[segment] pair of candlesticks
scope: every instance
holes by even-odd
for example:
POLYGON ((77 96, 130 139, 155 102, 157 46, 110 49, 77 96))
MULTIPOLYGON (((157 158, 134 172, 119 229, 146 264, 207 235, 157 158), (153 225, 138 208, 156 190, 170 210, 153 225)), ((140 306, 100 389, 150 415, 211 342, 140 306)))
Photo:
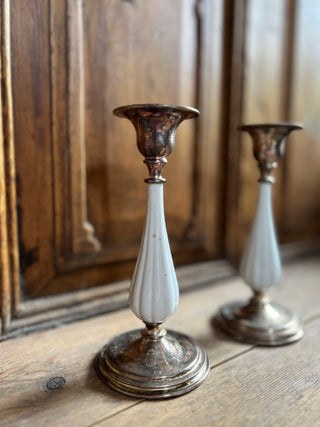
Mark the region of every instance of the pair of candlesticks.
MULTIPOLYGON (((124 333, 108 342, 96 359, 96 369, 99 376, 110 387, 125 394, 152 399, 166 398, 181 395, 192 390, 201 384, 209 372, 209 361, 205 349, 186 335, 173 331, 165 330, 161 325, 175 312, 178 302, 179 291, 166 229, 163 202, 163 184, 162 169, 167 162, 166 158, 174 149, 176 128, 184 120, 199 116, 199 111, 193 108, 160 104, 140 104, 121 107, 114 110, 115 116, 128 118, 134 126, 137 134, 137 145, 149 170, 149 177, 144 181, 148 183, 148 202, 145 226, 140 249, 130 289, 130 306, 135 315, 145 323, 145 328, 124 333)), ((273 219, 271 201, 271 185, 274 181, 270 174, 284 150, 284 140, 291 131, 302 128, 298 125, 285 123, 241 126, 239 130, 248 131, 253 141, 253 152, 261 172, 259 197, 253 226, 240 267, 240 275, 253 291, 253 296, 250 301, 232 303, 222 307, 216 316, 216 322, 225 332, 238 340, 254 344, 269 346, 288 344, 303 337, 302 323, 292 311, 270 301, 266 294, 267 290, 279 280, 281 273, 281 266, 273 219)))

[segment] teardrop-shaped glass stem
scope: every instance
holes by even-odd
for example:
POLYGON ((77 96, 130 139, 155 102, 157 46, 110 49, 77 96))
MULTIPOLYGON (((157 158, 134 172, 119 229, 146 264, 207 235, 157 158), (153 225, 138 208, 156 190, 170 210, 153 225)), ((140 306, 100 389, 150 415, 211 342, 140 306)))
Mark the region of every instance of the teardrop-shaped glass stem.
POLYGON ((276 284, 279 280, 281 275, 281 264, 274 223, 273 217, 271 197, 271 191, 272 185, 266 181, 259 184, 259 193, 255 217, 251 231, 242 260, 240 268, 240 275, 243 279, 255 292, 260 293, 276 284))
POLYGON ((170 249, 165 221, 163 201, 163 184, 148 184, 148 199, 146 221, 140 250, 130 288, 130 305, 132 310, 143 322, 151 324, 157 324, 162 323, 170 317, 175 311, 177 307, 179 295, 179 290, 170 249))

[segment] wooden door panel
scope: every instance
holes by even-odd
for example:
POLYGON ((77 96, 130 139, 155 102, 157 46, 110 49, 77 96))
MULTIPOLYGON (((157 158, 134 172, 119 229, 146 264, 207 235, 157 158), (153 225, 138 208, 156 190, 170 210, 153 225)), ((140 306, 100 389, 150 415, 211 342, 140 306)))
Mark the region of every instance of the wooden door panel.
POLYGON ((234 262, 239 261, 253 219, 258 187, 258 174, 249 137, 235 130, 240 123, 276 121, 299 121, 305 124, 305 131, 290 135, 285 156, 280 162, 273 189, 275 218, 281 242, 301 240, 319 235, 319 174, 317 74, 319 54, 309 48, 319 36, 318 19, 320 6, 318 0, 309 4, 300 0, 155 0, 149 1, 85 0, 2 0, 0 36, 1 110, 0 194, 1 280, 0 286, 2 331, 6 333, 61 318, 72 319, 122 306, 127 298, 128 281, 119 281, 131 277, 139 247, 145 217, 147 186, 143 181, 148 172, 136 147, 134 129, 128 121, 114 117, 112 111, 116 106, 133 103, 169 103, 199 107, 200 118, 183 123, 177 132, 176 145, 165 169, 165 207, 168 233, 176 265, 225 257, 234 262))
MULTIPOLYGON (((285 69, 287 54, 287 21, 289 6, 289 0, 265 0, 257 1, 251 0, 247 2, 237 2, 238 13, 243 22, 242 26, 238 24, 238 33, 234 33, 233 47, 236 60, 233 69, 232 84, 237 97, 234 101, 230 132, 229 149, 229 166, 230 174, 228 192, 228 204, 227 251, 230 258, 237 262, 241 256, 253 220, 257 198, 259 172, 252 151, 252 142, 248 134, 236 130, 238 124, 246 124, 276 122, 286 121, 287 117, 285 99, 287 87, 285 69)), ((273 172, 277 182, 273 187, 273 197, 275 218, 278 227, 281 219, 283 174, 283 161, 280 161, 279 169, 273 172)))
MULTIPOLYGON (((156 1, 151 3, 139 2, 132 3, 115 1, 107 4, 103 1, 96 1, 92 3, 84 3, 84 31, 85 37, 84 48, 86 84, 86 131, 89 215, 105 250, 112 247, 112 253, 116 252, 119 259, 133 253, 132 249, 140 239, 145 214, 146 186, 142 181, 148 174, 135 145, 135 133, 130 123, 115 118, 112 114, 112 107, 132 103, 147 103, 151 102, 193 105, 195 98, 195 75, 196 71, 195 52, 196 35, 192 1, 171 3, 156 1), (185 68, 189 76, 188 80, 179 81, 179 76, 184 73, 185 68), (191 41, 186 47, 183 41, 184 36, 191 41), (183 25, 187 26, 187 37, 183 29, 183 25)), ((189 191, 192 184, 193 163, 190 154, 193 150, 195 121, 182 124, 183 140, 178 129, 175 152, 169 159, 169 164, 164 173, 168 181, 166 188, 166 207, 168 218, 168 228, 172 239, 181 240, 190 220, 192 192, 189 191)))
POLYGON ((320 2, 317 0, 312 2, 298 1, 296 6, 295 23, 295 32, 293 42, 293 67, 292 90, 289 107, 293 119, 304 124, 304 131, 293 134, 290 142, 287 146, 287 155, 286 180, 283 195, 284 202, 283 223, 284 238, 288 241, 303 240, 320 234, 320 169, 319 165, 320 153, 319 137, 320 133, 320 122, 319 118, 320 104, 319 96, 320 86, 319 74, 320 58, 320 50, 312 47, 320 37, 320 29, 319 25, 320 15, 320 2))
POLYGON ((19 240, 20 264, 22 285, 27 294, 34 286, 41 287, 54 275, 53 253, 53 193, 52 176, 53 168, 51 152, 50 83, 50 61, 48 20, 49 12, 49 2, 12 0, 11 5, 11 20, 12 78, 15 151, 16 186, 19 240))
MULTIPOLYGON (((135 145, 135 134, 130 124, 115 118, 111 110, 120 104, 156 102, 193 105, 195 100, 196 46, 196 23, 193 11, 194 2, 177 2, 169 8, 165 2, 157 1, 152 4, 102 1, 84 2, 77 0, 50 2, 34 3, 29 7, 17 0, 12 5, 13 53, 15 60, 13 76, 14 98, 14 115, 18 120, 16 124, 16 161, 19 195, 20 256, 26 295, 33 297, 53 292, 52 286, 56 287, 56 271, 69 272, 76 269, 105 263, 131 260, 136 257, 144 221, 147 188, 142 179, 148 174, 135 145), (183 88, 178 77, 185 69, 189 79, 182 79, 183 88), (25 34, 18 30, 32 22, 25 34), (51 99, 52 95, 52 123, 51 118, 51 99)), ((194 149, 194 123, 188 123, 177 139, 176 155, 168 168, 168 181, 166 199, 168 207, 168 230, 179 251, 191 218, 193 163, 191 154, 194 149)), ((79 286, 89 282, 84 279, 79 286)))
POLYGON ((273 189, 273 209, 280 243, 306 240, 318 236, 320 231, 319 216, 319 199, 317 189, 319 185, 319 160, 317 139, 319 139, 317 88, 319 84, 317 73, 319 58, 318 52, 310 48, 319 35, 318 20, 320 8, 319 2, 288 1, 251 0, 235 2, 235 13, 239 18, 239 22, 235 21, 232 46, 232 55, 230 121, 228 164, 227 225, 226 250, 228 257, 238 264, 254 217, 258 188, 257 181, 259 174, 252 152, 252 141, 247 134, 237 132, 236 125, 241 124, 289 121, 300 122, 304 125, 304 130, 292 133, 287 140, 285 156, 279 161, 279 168, 272 173, 276 179, 273 189))
POLYGON ((99 288, 90 292, 90 288, 131 277, 140 242, 145 218, 147 187, 143 180, 148 173, 136 146, 134 129, 130 123, 113 116, 112 109, 120 105, 134 103, 166 103, 195 106, 204 111, 200 119, 187 121, 178 129, 175 148, 164 171, 167 182, 165 186, 165 206, 168 232, 176 264, 222 257, 222 230, 219 220, 222 216, 219 143, 221 99, 220 85, 223 62, 222 44, 223 0, 217 2, 190 0, 177 1, 163 0, 129 2, 114 0, 47 0, 41 1, 5 0, 1 9, 6 26, 6 32, 2 39, 5 64, 8 71, 5 76, 5 93, 13 96, 6 109, 4 129, 11 123, 13 132, 9 139, 15 150, 12 154, 4 143, 5 174, 3 183, 11 183, 12 190, 5 200, 9 223, 13 226, 8 237, 10 251, 2 256, 8 260, 9 281, 4 287, 2 317, 7 319, 3 326, 6 331, 61 316, 62 307, 73 300, 76 313, 85 312, 84 303, 98 311, 103 309, 97 299, 99 294, 112 305, 128 286, 122 283, 99 288), (16 199, 18 218, 11 213, 16 199), (72 298, 70 291, 78 291, 72 298), (10 181, 10 172, 16 179, 10 181))

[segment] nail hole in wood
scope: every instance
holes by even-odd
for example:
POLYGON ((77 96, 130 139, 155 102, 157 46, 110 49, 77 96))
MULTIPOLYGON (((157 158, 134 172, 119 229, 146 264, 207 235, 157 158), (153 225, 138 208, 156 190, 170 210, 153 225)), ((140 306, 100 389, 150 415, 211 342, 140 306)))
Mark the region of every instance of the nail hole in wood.
POLYGON ((49 379, 46 386, 47 386, 47 389, 52 390, 58 390, 64 386, 66 382, 66 380, 62 377, 54 377, 50 379, 49 379))

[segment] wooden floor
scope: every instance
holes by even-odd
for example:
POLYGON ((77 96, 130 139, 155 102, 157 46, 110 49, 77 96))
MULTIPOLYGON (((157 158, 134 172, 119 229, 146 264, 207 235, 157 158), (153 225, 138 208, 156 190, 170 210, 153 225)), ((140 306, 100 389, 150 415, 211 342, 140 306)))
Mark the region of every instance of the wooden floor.
POLYGON ((159 401, 148 401, 124 396, 110 390, 99 381, 94 371, 93 360, 97 352, 111 337, 142 325, 128 309, 13 340, 0 343, 0 426, 167 426, 286 426, 320 426, 320 257, 313 257, 287 265, 284 269, 280 287, 272 291, 273 300, 282 303, 298 312, 305 322, 305 337, 297 343, 277 348, 261 348, 232 341, 222 334, 212 330, 210 320, 221 304, 249 296, 249 290, 238 277, 194 291, 186 293, 181 296, 177 312, 167 323, 167 327, 189 334, 206 348, 211 362, 211 370, 205 382, 196 390, 178 398, 159 401))

